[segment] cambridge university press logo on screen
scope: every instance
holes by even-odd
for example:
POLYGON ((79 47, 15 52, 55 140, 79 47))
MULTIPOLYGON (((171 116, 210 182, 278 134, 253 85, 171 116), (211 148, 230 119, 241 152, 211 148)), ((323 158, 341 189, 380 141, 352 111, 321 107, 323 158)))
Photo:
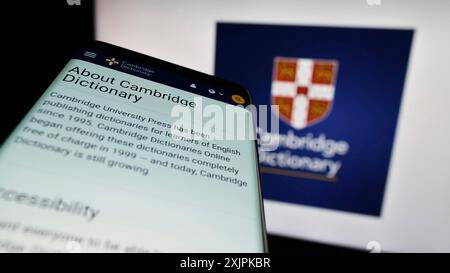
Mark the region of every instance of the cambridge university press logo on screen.
POLYGON ((66 0, 66 3, 70 6, 80 6, 81 4, 81 0, 66 0))
POLYGON ((300 130, 325 120, 331 111, 335 94, 335 85, 337 73, 338 62, 334 60, 323 60, 299 58, 276 57, 274 61, 271 95, 272 104, 279 106, 279 111, 275 113, 279 116, 279 118, 294 128, 300 130))

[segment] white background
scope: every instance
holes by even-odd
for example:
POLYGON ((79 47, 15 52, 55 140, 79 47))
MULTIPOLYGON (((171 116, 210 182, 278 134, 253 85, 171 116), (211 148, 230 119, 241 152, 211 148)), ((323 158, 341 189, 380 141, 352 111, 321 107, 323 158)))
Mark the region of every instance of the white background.
POLYGON ((275 1, 252 0, 220 1, 163 1, 137 1, 97 0, 97 39, 112 43, 208 73, 213 74, 215 45, 215 25, 217 21, 333 26, 405 28, 415 28, 415 34, 390 169, 382 214, 380 218, 269 201, 265 202, 268 231, 272 233, 365 249, 369 241, 377 241, 385 251, 450 251, 450 86, 450 1, 390 0, 381 0, 381 5, 369 6, 365 0, 275 1))

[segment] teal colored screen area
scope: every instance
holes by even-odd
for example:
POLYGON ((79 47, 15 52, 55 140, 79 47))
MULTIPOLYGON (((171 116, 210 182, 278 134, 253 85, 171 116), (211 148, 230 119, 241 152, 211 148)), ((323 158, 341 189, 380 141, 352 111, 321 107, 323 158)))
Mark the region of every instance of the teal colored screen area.
MULTIPOLYGON (((72 59, 65 67, 0 148, 0 252, 263 252, 264 246, 255 145, 253 140, 204 140, 173 139, 171 125, 178 119, 170 114, 175 106, 195 110, 195 94, 82 60, 72 59), (163 98, 149 93, 155 90, 168 95, 163 98)), ((213 104, 225 110, 227 103, 202 97, 203 107, 213 104)), ((249 112, 241 107, 237 111, 249 112)))

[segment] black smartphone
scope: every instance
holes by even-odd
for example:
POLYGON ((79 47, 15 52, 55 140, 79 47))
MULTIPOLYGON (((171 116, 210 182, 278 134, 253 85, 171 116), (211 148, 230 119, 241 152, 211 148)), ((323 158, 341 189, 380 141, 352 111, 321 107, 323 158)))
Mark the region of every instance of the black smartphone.
POLYGON ((41 97, 4 142, 0 150, 0 252, 265 252, 267 248, 254 127, 249 93, 240 85, 102 42, 95 41, 75 52, 41 97))

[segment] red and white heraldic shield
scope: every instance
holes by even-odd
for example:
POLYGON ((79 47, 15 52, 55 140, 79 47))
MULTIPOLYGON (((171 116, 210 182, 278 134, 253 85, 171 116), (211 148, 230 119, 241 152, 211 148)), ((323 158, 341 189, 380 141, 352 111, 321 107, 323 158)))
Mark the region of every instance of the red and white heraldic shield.
POLYGON ((272 104, 279 106, 279 117, 296 129, 301 129, 307 127, 324 120, 331 110, 335 93, 335 85, 337 74, 338 62, 335 60, 321 60, 302 58, 275 57, 274 62, 274 66, 271 92, 272 100, 272 104))

